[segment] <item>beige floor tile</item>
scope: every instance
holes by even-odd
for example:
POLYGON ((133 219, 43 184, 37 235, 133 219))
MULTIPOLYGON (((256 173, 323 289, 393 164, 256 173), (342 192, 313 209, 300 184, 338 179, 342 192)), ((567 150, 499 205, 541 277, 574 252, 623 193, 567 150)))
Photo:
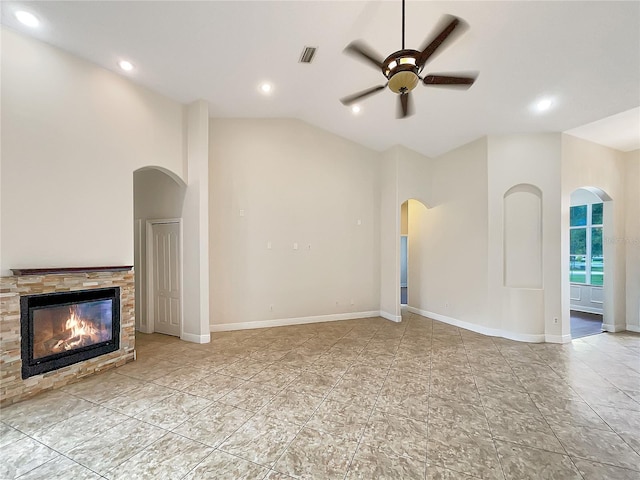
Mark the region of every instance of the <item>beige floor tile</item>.
POLYGON ((576 426, 563 425, 561 426, 551 426, 554 432, 566 450, 571 456, 631 469, 640 471, 640 456, 626 443, 616 433, 576 426))
POLYGON ((151 383, 143 383, 138 386, 104 403, 103 406, 117 411, 126 415, 132 416, 148 408, 152 405, 169 397, 175 393, 175 390, 162 386, 151 383))
POLYGON ((15 442, 9 444, 2 449, 0 467, 0 478, 8 480, 14 479, 60 456, 60 454, 29 437, 25 437, 15 442))
POLYGON ((105 478, 61 455, 19 477, 22 480, 45 480, 62 479, 85 480, 99 480, 105 478))
POLYGON ((581 480, 581 475, 574 465, 569 456, 542 450, 524 447, 504 442, 496 442, 499 457, 507 480, 535 480, 539 479, 552 480, 581 480))
POLYGON ((280 456, 299 431, 300 426, 262 415, 256 415, 246 422, 220 445, 218 449, 264 466, 271 467, 280 456))
POLYGON ((210 447, 173 433, 169 433, 107 473, 107 477, 113 480, 126 480, 149 479, 180 480, 214 450, 210 447))
POLYGON ((389 450, 380 450, 370 445, 364 444, 360 444, 351 464, 347 476, 347 480, 369 480, 373 479, 388 480, 404 479, 409 480, 424 480, 426 464, 422 461, 410 457, 397 455, 389 452, 389 450))
POLYGON ((112 371, 87 378, 79 382, 65 386, 60 390, 65 392, 95 403, 103 403, 134 388, 140 384, 140 380, 112 371))
POLYGON ((277 395, 266 405, 261 409, 259 413, 296 424, 304 425, 313 414, 322 402, 323 398, 285 389, 277 395))
POLYGON ((582 475, 584 480, 637 480, 639 476, 637 471, 613 466, 577 458, 572 460, 582 475))
POLYGON ((445 433, 437 436, 430 432, 427 447, 427 462, 452 470, 485 479, 504 479, 501 466, 499 462, 496 449, 493 441, 479 438, 472 439, 459 437, 449 438, 445 433))
POLYGON ((138 419, 159 427, 170 430, 188 420, 191 416, 196 414, 212 404, 210 400, 181 392, 177 392, 172 395, 152 405, 133 416, 138 419))
POLYGON ((348 440, 342 437, 336 437, 326 433, 306 428, 300 431, 274 466, 275 470, 297 478, 313 480, 314 479, 343 479, 357 447, 357 441, 348 440))
POLYGON ((216 447, 254 415, 255 413, 220 403, 215 403, 196 414, 192 416, 186 421, 172 430, 173 432, 212 447, 216 447))
POLYGON ((194 344, 163 335, 138 335, 138 361, 3 409, 0 432, 3 460, 7 451, 12 461, 1 467, 0 477, 25 472, 25 478, 96 478, 96 474, 131 478, 244 479, 338 478, 447 479, 496 478, 526 478, 533 470, 535 478, 573 478, 579 469, 585 480, 639 479, 640 427, 640 368, 635 368, 640 350, 640 335, 629 333, 599 335, 564 344, 529 344, 485 336, 408 313, 399 324, 376 318, 231 332, 214 332, 210 344, 194 344), (44 443, 67 455, 61 457, 44 443))
POLYGON ((265 384, 247 381, 219 399, 219 402, 252 411, 257 412, 276 396, 281 389, 265 384))
POLYGON ((33 438, 61 453, 65 453, 88 440, 97 436, 117 425, 126 421, 131 417, 127 416, 97 405, 65 420, 54 424, 40 430, 33 434, 33 438))
MULTIPOLYGON (((219 450, 215 450, 194 469, 185 476, 183 480, 261 480, 267 475, 269 469, 238 457, 219 450)), ((275 480, 277 477, 269 477, 275 480)))
POLYGON ((212 400, 218 400, 236 388, 245 383, 245 381, 241 379, 216 373, 214 373, 201 379, 184 388, 182 391, 194 395, 212 400))
POLYGON ((8 445, 25 437, 25 434, 14 428, 1 422, 0 423, 0 449, 8 445))
POLYGON ((427 436, 427 419, 419 420, 382 413, 375 413, 369 420, 364 432, 361 442, 393 455, 406 456, 416 460, 424 462, 426 458, 427 436))
POLYGON ((480 478, 473 476, 469 475, 449 469, 443 467, 438 465, 427 464, 426 476, 426 480, 470 480, 480 478))
POLYGON ((357 441, 360 437, 366 425, 373 407, 364 407, 355 403, 347 404, 331 400, 325 400, 308 421, 306 425, 307 427, 328 433, 334 435, 357 441))
POLYGON ((167 433, 167 431, 135 419, 130 419, 118 425, 70 450, 66 455, 72 460, 100 474, 104 475, 154 442, 167 433))
POLYGON ((40 395, 35 398, 25 402, 18 403, 2 409, 2 422, 26 434, 30 435, 46 427, 67 419, 95 406, 93 403, 60 391, 52 391, 40 395))
POLYGON ((518 444, 522 446, 536 448, 563 454, 567 453, 560 443, 544 418, 541 414, 525 413, 520 413, 514 414, 511 410, 497 409, 491 409, 487 408, 485 411, 493 438, 496 439, 518 444))

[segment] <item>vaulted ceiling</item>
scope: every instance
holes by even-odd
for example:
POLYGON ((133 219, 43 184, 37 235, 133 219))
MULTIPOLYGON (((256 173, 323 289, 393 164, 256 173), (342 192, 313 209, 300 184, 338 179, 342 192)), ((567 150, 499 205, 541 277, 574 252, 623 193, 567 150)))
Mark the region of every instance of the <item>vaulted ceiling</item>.
POLYGON ((470 71, 480 72, 475 85, 466 91, 419 85, 413 92, 416 115, 396 120, 396 95, 387 90, 360 102, 361 111, 356 115, 338 101, 344 96, 386 82, 381 72, 342 53, 345 46, 357 38, 365 41, 383 57, 401 48, 401 0, 385 1, 88 1, 2 2, 2 24, 42 40, 120 74, 182 103, 206 99, 213 117, 295 117, 379 151, 399 143, 429 156, 436 156, 485 134, 567 131, 625 151, 640 148, 640 2, 551 1, 441 2, 407 0, 406 5, 406 47, 418 49, 445 13, 465 19, 470 29, 431 59, 423 73, 470 71), (30 10, 42 22, 38 28, 29 28, 16 21, 15 10, 30 10), (577 128, 627 111, 621 126, 577 128), (305 45, 319 48, 311 65, 297 62, 305 45), (551 109, 538 113, 534 104, 545 97, 551 101, 551 109), (136 66, 132 72, 122 72, 116 64, 125 58, 136 66), (265 81, 274 86, 267 96, 258 88, 265 81), (621 128, 629 131, 620 139, 621 128))

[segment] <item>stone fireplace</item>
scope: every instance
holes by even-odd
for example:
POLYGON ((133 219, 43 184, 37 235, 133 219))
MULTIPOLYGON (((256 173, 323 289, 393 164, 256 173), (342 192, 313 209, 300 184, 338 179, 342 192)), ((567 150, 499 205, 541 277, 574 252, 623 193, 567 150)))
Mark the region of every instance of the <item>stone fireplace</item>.
POLYGON ((94 289, 20 296, 22 378, 25 379, 40 373, 45 373, 117 350, 119 346, 120 318, 120 287, 94 289))
POLYGON ((121 365, 134 359, 135 350, 134 277, 132 266, 113 267, 13 270, 14 276, 0 277, 0 405, 5 406, 43 391, 58 388, 98 372, 121 365))

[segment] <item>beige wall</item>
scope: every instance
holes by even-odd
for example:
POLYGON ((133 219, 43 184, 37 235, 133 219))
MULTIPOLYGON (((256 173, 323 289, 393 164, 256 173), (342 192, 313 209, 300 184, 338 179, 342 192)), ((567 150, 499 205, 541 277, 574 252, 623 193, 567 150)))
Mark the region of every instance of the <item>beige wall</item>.
MULTIPOLYGON (((604 312, 603 327, 610 331, 617 331, 626 329, 626 300, 625 245, 624 240, 617 241, 625 238, 626 209, 625 180, 626 165, 623 153, 570 135, 562 134, 562 169, 561 178, 562 184, 561 217, 562 259, 569 259, 569 212, 572 192, 581 187, 590 187, 599 189, 613 200, 604 203, 604 297, 604 312)), ((561 279, 562 311, 564 327, 568 329, 569 305, 569 261, 563 261, 561 279)))
POLYGON ((2 50, 1 95, 2 99, 1 258, 0 271, 4 276, 10 268, 134 264, 133 217, 133 171, 146 165, 156 165, 183 176, 183 105, 138 86, 124 78, 36 40, 2 29, 2 50))
POLYGON ((626 259, 626 329, 640 333, 640 150, 636 150, 623 155, 626 168, 625 172, 626 214, 625 233, 624 240, 626 259))
POLYGON ((487 312, 487 180, 486 139, 482 138, 429 161, 429 171, 414 177, 413 183, 423 185, 423 194, 419 197, 417 191, 411 196, 430 208, 410 208, 409 257, 409 304, 414 311, 445 321, 484 326, 490 321, 487 312))
POLYGON ((378 153, 297 120, 244 120, 212 119, 210 127, 210 197, 211 227, 210 246, 211 322, 213 329, 266 325, 287 320, 322 316, 351 315, 379 311, 378 214, 377 208, 378 186, 377 169, 378 153))
MULTIPOLYGON (((560 164, 561 151, 560 134, 493 135, 488 138, 489 190, 489 231, 488 270, 490 315, 496 326, 513 338, 532 341, 566 341, 562 331, 560 296, 560 164), (541 252, 535 251, 536 265, 531 265, 534 257, 513 257, 505 248, 508 233, 524 228, 534 229, 541 239, 541 252), (520 225, 518 215, 525 215, 525 211, 517 212, 510 217, 504 214, 516 197, 508 195, 513 192, 536 192, 540 197, 540 225, 520 225), (506 277, 507 273, 529 268, 541 272, 541 283, 535 275, 523 283, 510 283, 506 277)), ((517 201, 510 206, 517 208, 517 201)), ((533 199, 533 193, 528 194, 533 199)))

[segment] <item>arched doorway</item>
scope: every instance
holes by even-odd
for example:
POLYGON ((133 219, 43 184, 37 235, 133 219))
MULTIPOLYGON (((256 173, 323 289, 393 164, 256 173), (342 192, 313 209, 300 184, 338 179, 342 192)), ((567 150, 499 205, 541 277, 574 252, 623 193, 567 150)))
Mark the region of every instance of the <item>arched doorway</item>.
MULTIPOLYGON (((157 225, 168 232, 158 232, 164 234, 168 233, 175 238, 176 234, 170 231, 172 226, 179 225, 182 217, 183 202, 186 189, 184 182, 172 172, 159 167, 145 167, 134 171, 134 252, 135 286, 136 293, 135 304, 136 330, 146 333, 151 333, 158 329, 154 328, 154 319, 149 308, 151 284, 149 280, 150 265, 148 259, 153 257, 153 245, 149 241, 153 234, 154 225, 157 225)), ((182 277, 180 267, 175 273, 171 293, 175 297, 180 297, 182 293, 181 283, 182 277)), ((172 316, 181 320, 181 298, 177 298, 169 308, 173 308, 172 316)), ((182 265, 181 250, 177 245, 173 254, 173 264, 182 265)), ((174 328, 174 332, 169 330, 164 332, 180 336, 180 328, 174 328)), ((176 244, 172 241, 172 247, 176 244)))
POLYGON ((603 190, 592 187, 581 187, 572 192, 570 198, 569 245, 569 258, 564 260, 569 261, 569 287, 570 331, 572 339, 601 333, 606 322, 606 298, 607 285, 610 281, 607 271, 611 270, 609 263, 614 261, 607 254, 607 249, 605 245, 606 233, 610 228, 612 209, 611 198, 603 190))
POLYGON ((423 217, 427 212, 428 207, 420 201, 415 199, 409 199, 400 205, 400 274, 399 278, 400 302, 401 311, 414 307, 416 308, 421 304, 420 299, 425 296, 426 285, 423 280, 427 277, 423 263, 424 251, 421 239, 426 235, 422 227, 424 223, 423 217))

